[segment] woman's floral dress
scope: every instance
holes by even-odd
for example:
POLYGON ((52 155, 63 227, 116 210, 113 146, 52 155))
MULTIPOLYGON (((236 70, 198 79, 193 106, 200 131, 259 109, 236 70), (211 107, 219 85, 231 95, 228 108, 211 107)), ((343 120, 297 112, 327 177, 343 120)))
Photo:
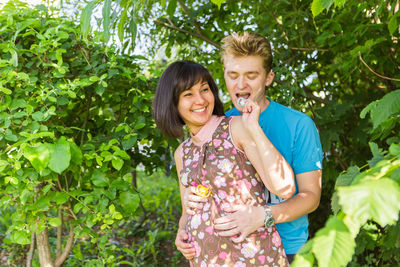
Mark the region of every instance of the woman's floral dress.
POLYGON ((201 146, 196 145, 190 137, 182 145, 182 167, 180 174, 181 183, 186 187, 200 184, 211 189, 211 194, 208 198, 208 202, 204 205, 202 210, 198 210, 196 214, 188 217, 187 230, 190 241, 194 243, 196 255, 190 263, 194 266, 244 266, 288 266, 286 255, 279 235, 274 225, 266 230, 263 226, 240 243, 235 243, 228 237, 220 237, 214 232, 213 220, 227 214, 223 212, 223 207, 240 204, 244 204, 257 206, 264 205, 265 201, 263 183, 256 171, 244 153, 234 146, 230 132, 230 117, 219 117, 220 122, 213 133, 211 138, 201 146))

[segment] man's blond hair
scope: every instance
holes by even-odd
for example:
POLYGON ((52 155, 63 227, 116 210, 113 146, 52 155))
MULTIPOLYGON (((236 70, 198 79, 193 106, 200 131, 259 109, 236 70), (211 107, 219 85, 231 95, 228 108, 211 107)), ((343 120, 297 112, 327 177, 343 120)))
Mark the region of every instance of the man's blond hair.
POLYGON ((267 73, 269 73, 271 69, 272 65, 272 54, 270 45, 269 41, 265 37, 255 33, 245 32, 241 34, 233 33, 227 36, 222 39, 221 54, 222 63, 224 64, 224 60, 226 55, 243 56, 260 56, 263 60, 263 66, 267 73))

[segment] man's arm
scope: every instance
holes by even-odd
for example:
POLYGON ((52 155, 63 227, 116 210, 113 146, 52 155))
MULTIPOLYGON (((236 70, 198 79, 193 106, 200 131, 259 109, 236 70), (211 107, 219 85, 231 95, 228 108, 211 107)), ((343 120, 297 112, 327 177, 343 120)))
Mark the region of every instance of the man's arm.
POLYGON ((274 218, 275 223, 281 223, 285 222, 292 221, 302 216, 310 213, 317 209, 319 205, 321 195, 322 183, 322 170, 315 170, 295 175, 296 177, 298 188, 298 194, 291 198, 285 201, 275 205, 271 205, 270 208, 274 218))
MULTIPOLYGON (((275 205, 271 205, 270 208, 276 224, 294 220, 315 210, 319 204, 321 193, 321 184, 322 170, 315 170, 296 175, 298 187, 298 194, 284 202, 275 205)), ((233 239, 234 242, 241 242, 251 233, 263 226, 265 216, 263 208, 241 205, 229 210, 224 210, 227 212, 234 212, 227 216, 221 217, 214 220, 216 230, 219 230, 218 234, 221 236, 232 236, 238 234, 240 234, 238 238, 233 239)))

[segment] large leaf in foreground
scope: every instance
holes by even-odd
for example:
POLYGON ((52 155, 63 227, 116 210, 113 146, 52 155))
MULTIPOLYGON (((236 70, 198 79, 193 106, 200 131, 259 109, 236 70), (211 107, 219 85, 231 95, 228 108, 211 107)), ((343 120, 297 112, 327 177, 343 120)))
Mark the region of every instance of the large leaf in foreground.
POLYGON ((345 266, 351 260, 354 250, 355 246, 355 242, 351 235, 350 231, 347 227, 341 220, 336 217, 331 217, 328 221, 325 227, 317 232, 313 242, 313 246, 312 250, 316 256, 318 262, 318 266, 336 267, 341 266, 345 266))
POLYGON ((339 202, 343 210, 346 214, 350 214, 361 222, 361 224, 365 223, 368 219, 372 219, 382 226, 392 223, 398 219, 398 215, 400 208, 400 186, 392 180, 387 178, 376 180, 370 180, 362 182, 362 183, 346 187, 339 187, 338 190, 339 202))

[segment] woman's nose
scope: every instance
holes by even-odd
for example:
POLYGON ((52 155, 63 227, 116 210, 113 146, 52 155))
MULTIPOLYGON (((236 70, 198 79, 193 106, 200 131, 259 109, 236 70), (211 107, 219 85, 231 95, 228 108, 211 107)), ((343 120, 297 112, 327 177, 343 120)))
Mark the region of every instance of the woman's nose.
POLYGON ((206 101, 204 97, 200 94, 197 94, 196 97, 196 104, 202 104, 206 101))

